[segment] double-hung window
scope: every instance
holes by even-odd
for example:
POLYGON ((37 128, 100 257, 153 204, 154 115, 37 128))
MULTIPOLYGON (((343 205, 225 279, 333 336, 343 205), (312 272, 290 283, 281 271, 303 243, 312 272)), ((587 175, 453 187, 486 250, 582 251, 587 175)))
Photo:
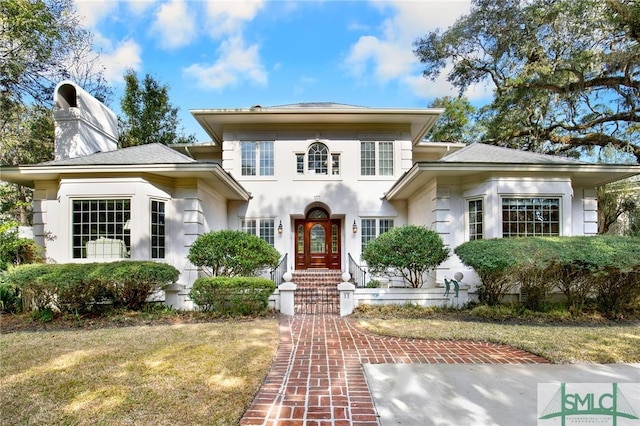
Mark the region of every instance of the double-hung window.
POLYGON ((274 176, 274 141, 268 141, 255 142, 251 141, 245 141, 241 143, 241 172, 242 176, 274 176))
POLYGON ((469 240, 474 240, 483 239, 484 235, 484 227, 483 220, 484 216, 483 211, 483 199, 474 199, 468 201, 468 228, 469 240))
POLYGON ((361 176, 392 176, 394 173, 394 169, 393 165, 394 161, 393 154, 393 141, 361 141, 361 176))
POLYGON ((556 197, 551 197, 547 198, 502 198, 502 231, 503 237, 536 236, 560 236, 560 198, 556 197))
POLYGON ((151 200, 150 218, 151 230, 150 234, 151 238, 151 259, 161 259, 165 258, 165 201, 151 200))
POLYGON ((274 246, 275 242, 275 220, 272 218, 262 218, 258 219, 245 219, 241 220, 242 231, 260 237, 272 246, 274 246))
POLYGON ((377 218, 369 218, 367 219, 361 219, 361 236, 362 250, 364 251, 368 242, 374 239, 378 236, 390 230, 394 227, 394 219, 377 218))

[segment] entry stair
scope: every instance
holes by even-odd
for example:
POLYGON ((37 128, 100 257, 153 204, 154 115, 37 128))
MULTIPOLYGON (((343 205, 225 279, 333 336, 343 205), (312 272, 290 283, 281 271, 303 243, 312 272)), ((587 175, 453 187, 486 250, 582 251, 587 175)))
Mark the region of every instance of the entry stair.
POLYGON ((342 272, 339 270, 313 270, 296 271, 292 272, 292 282, 297 285, 294 302, 296 314, 339 314, 339 293, 337 287, 342 280, 342 272))

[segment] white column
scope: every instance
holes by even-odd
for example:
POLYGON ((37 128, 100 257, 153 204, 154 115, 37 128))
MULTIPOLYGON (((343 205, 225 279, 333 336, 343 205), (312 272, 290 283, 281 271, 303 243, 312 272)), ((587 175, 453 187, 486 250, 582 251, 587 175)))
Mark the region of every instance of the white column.
POLYGON ((355 308, 355 301, 354 297, 355 285, 348 281, 351 279, 350 273, 346 272, 342 274, 342 278, 343 282, 338 285, 338 289, 340 297, 340 316, 346 316, 352 314, 355 308))
POLYGON ((291 281, 292 275, 288 272, 283 275, 284 283, 280 284, 278 288, 280 295, 280 312, 285 315, 293 316, 295 313, 295 304, 294 306, 295 291, 297 288, 296 284, 291 281))

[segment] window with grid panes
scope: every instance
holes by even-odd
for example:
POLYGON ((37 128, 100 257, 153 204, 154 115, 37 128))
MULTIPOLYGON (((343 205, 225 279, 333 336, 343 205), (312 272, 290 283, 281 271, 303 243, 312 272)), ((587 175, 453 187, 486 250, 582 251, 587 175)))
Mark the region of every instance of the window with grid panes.
POLYGON ((361 219, 361 234, 362 250, 364 251, 368 242, 374 239, 378 236, 388 231, 394 227, 394 219, 384 219, 361 219))
POLYGON ((273 141, 265 141, 259 142, 245 141, 241 143, 241 174, 244 176, 274 176, 274 145, 273 141))
POLYGON ((255 235, 261 238, 274 247, 275 241, 275 220, 272 218, 265 218, 263 219, 245 219, 241 220, 241 225, 242 231, 250 234, 255 235))
POLYGON ((158 259, 165 258, 165 202, 155 200, 151 200, 151 254, 151 258, 158 259))
POLYGON ((534 236, 560 236, 560 198, 502 198, 502 223, 503 237, 534 236))
POLYGON ((476 199, 474 200, 468 200, 468 223, 469 239, 472 240, 483 239, 483 199, 476 199))
POLYGON ((366 176, 373 176, 377 175, 382 176, 389 176, 393 175, 393 141, 361 141, 361 175, 366 176))
POLYGON ((86 200, 72 200, 72 258, 87 258, 86 243, 101 238, 123 241, 127 252, 130 252, 130 232, 127 225, 130 219, 130 199, 88 199, 86 200))

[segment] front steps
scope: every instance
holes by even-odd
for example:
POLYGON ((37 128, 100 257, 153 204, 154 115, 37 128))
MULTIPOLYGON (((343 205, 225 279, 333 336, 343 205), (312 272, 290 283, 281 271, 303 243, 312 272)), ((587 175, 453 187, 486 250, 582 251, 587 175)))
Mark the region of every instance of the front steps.
POLYGON ((294 308, 296 314, 340 314, 340 297, 337 288, 338 284, 342 281, 342 272, 338 270, 297 270, 292 273, 292 282, 297 286, 294 299, 294 308))

